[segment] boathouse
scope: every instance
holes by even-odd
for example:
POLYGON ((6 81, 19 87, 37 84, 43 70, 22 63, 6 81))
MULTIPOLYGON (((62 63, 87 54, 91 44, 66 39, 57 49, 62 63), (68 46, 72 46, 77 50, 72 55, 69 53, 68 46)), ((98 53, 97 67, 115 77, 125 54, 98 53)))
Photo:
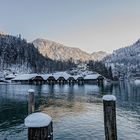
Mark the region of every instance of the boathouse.
POLYGON ((55 84, 57 81, 53 75, 49 76, 47 79, 47 83, 50 84, 55 84))
POLYGON ((15 78, 17 76, 14 74, 10 74, 5 76, 5 80, 11 80, 15 78))
POLYGON ((23 74, 21 75, 16 76, 13 80, 12 78, 12 82, 14 83, 18 83, 25 84, 31 84, 34 82, 31 80, 37 76, 39 75, 37 74, 23 74))
POLYGON ((64 84, 68 82, 68 78, 72 75, 67 74, 69 73, 63 72, 56 72, 58 73, 53 73, 54 78, 56 79, 57 83, 62 84, 64 84))
POLYGON ((69 84, 73 84, 76 83, 76 79, 72 76, 70 76, 67 80, 67 81, 69 84))
POLYGON ((98 83, 102 83, 104 79, 104 77, 100 75, 100 77, 99 75, 97 79, 98 83))
POLYGON ((62 84, 64 84, 68 81, 62 76, 61 76, 57 79, 57 83, 62 84))
POLYGON ((82 76, 78 76, 76 79, 77 83, 80 84, 84 84, 84 78, 82 76))
POLYGON ((86 75, 84 78, 84 82, 86 83, 90 83, 90 84, 94 83, 103 82, 104 78, 104 77, 97 73, 95 74, 86 75))
POLYGON ((85 76, 79 75, 75 75, 73 76, 65 72, 56 72, 58 73, 48 74, 41 74, 43 75, 35 74, 24 74, 16 76, 13 80, 12 78, 12 82, 24 84, 33 84, 37 85, 46 84, 57 84, 55 83, 62 84, 66 84, 64 83, 72 84, 76 83, 80 84, 89 83, 102 83, 104 79, 104 77, 97 73, 95 73, 89 74, 85 76))
POLYGON ((38 75, 34 77, 30 80, 31 85, 32 84, 39 85, 45 84, 45 79, 42 77, 44 76, 38 75))

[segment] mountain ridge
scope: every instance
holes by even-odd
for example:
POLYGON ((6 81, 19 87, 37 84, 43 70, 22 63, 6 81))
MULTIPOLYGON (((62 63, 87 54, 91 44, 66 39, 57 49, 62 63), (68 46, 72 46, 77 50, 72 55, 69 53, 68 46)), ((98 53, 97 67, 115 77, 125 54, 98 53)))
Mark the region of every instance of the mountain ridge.
POLYGON ((114 51, 112 51, 114 52, 103 59, 105 60, 103 60, 106 64, 107 65, 113 66, 112 67, 116 76, 120 78, 129 77, 130 77, 136 73, 140 73, 140 40, 139 38, 136 42, 131 45, 118 49, 114 51))
POLYGON ((75 61, 80 61, 85 62, 91 60, 100 60, 108 54, 106 52, 104 52, 103 55, 100 53, 104 51, 94 52, 91 54, 90 54, 84 51, 79 48, 71 47, 63 45, 64 44, 57 43, 54 41, 53 41, 46 39, 45 39, 38 38, 34 40, 33 43, 36 48, 38 48, 38 49, 43 56, 47 56, 52 59, 55 60, 61 60, 63 61, 68 60, 72 58, 75 61))

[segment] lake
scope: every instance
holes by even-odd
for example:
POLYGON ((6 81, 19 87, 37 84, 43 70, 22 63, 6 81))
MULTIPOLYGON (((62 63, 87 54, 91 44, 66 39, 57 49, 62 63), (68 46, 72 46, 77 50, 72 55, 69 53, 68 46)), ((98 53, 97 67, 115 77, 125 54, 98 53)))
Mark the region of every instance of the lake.
POLYGON ((52 86, 48 85, 37 86, 33 85, 0 85, 0 140, 8 139, 6 140, 27 140, 27 129, 24 125, 24 119, 27 115, 27 91, 31 88, 35 90, 36 106, 36 111, 42 111, 47 113, 52 116, 54 124, 54 139, 57 140, 104 140, 104 132, 103 111, 102 96, 106 94, 114 94, 117 98, 117 122, 118 140, 140 140, 140 85, 135 85, 128 82, 122 82, 111 85, 100 86, 96 85, 56 85, 52 86))

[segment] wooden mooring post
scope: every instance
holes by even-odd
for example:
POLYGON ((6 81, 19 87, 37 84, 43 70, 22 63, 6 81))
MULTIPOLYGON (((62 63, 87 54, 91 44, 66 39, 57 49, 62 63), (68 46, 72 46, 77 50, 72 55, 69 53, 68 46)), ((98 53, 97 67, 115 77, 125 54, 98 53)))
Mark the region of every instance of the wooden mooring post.
POLYGON ((35 101, 34 90, 33 89, 29 89, 28 92, 28 114, 30 114, 34 112, 35 110, 35 101))
POLYGON ((104 95, 103 98, 103 106, 104 116, 104 120, 105 136, 105 140, 117 140, 117 133, 116 118, 116 97, 113 95, 104 95))
POLYGON ((28 98, 28 113, 29 115, 25 118, 24 123, 27 128, 28 126, 28 140, 53 140, 53 125, 52 118, 48 115, 44 113, 40 112, 33 113, 35 110, 35 105, 34 90, 30 89, 31 90, 28 90, 29 95, 28 98))
POLYGON ((36 112, 38 113, 33 113, 28 116, 25 118, 25 122, 24 122, 26 127, 28 127, 28 140, 53 140, 53 134, 52 119, 49 115, 45 114, 46 113, 36 112))

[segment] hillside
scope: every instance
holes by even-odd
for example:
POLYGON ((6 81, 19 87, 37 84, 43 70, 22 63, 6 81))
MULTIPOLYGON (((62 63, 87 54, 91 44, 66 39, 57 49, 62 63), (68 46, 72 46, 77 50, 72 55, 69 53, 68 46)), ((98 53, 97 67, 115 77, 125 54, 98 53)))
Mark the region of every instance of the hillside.
POLYGON ((91 54, 94 59, 97 60, 101 60, 108 55, 109 55, 109 54, 103 51, 97 51, 99 52, 94 52, 91 54))
POLYGON ((37 39, 33 41, 33 43, 38 50, 39 50, 42 55, 43 53, 43 56, 46 56, 54 60, 58 60, 65 61, 71 59, 75 60, 73 61, 75 62, 79 61, 79 60, 83 62, 91 60, 97 60, 103 58, 104 55, 105 57, 105 53, 103 52, 96 53, 96 52, 92 54, 87 53, 78 48, 74 48, 62 45, 63 44, 56 43, 56 42, 45 39, 37 39))
POLYGON ((108 65, 112 65, 113 69, 115 69, 115 74, 116 72, 118 77, 122 76, 126 76, 128 77, 134 74, 135 73, 139 73, 140 67, 140 39, 133 44, 129 46, 122 48, 119 49, 115 51, 110 55, 104 58, 105 63, 108 65))
POLYGON ((39 39, 35 40, 33 43, 29 43, 24 39, 21 38, 21 35, 17 36, 8 35, 8 34, 1 32, 0 33, 0 71, 2 72, 6 70, 17 73, 31 73, 35 72, 37 73, 57 71, 65 70, 76 67, 75 63, 73 62, 81 61, 83 62, 91 60, 102 57, 105 54, 102 52, 98 52, 91 55, 83 51, 78 48, 67 47, 58 43, 51 41, 39 39))
POLYGON ((1 72, 5 70, 7 70, 18 73, 24 73, 37 72, 41 72, 47 70, 48 66, 48 62, 49 63, 53 62, 49 59, 44 58, 38 51, 34 46, 32 43, 27 43, 25 39, 21 39, 20 35, 19 37, 8 35, 1 33, 0 36, 0 70, 1 72))
POLYGON ((5 71, 9 71, 17 73, 44 73, 48 72, 61 71, 76 67, 76 65, 71 61, 63 61, 53 60, 45 56, 45 57, 43 56, 33 44, 34 43, 29 43, 24 39, 21 38, 21 35, 17 36, 14 36, 3 33, 0 33, 0 71, 1 73, 5 73, 5 71))

